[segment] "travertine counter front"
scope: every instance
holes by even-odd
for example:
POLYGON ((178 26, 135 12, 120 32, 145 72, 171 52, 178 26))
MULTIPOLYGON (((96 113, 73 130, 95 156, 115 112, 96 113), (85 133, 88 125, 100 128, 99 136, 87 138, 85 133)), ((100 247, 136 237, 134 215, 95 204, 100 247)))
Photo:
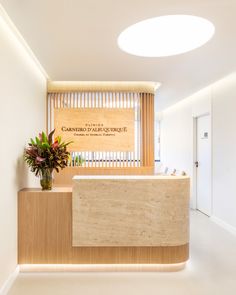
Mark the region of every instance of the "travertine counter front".
POLYGON ((163 246, 161 247, 186 245, 189 241, 189 177, 164 176, 74 176, 72 208, 73 206, 73 246, 95 246, 127 246, 138 247, 163 246))

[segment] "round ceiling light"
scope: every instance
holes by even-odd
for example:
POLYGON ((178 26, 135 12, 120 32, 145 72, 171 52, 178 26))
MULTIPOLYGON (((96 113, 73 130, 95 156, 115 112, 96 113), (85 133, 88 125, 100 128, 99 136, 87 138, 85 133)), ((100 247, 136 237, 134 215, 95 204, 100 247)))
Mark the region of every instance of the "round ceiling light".
POLYGON ((124 51, 130 54, 146 57, 160 57, 176 55, 190 51, 201 46, 211 39, 215 31, 214 25, 209 21, 200 17, 188 15, 169 15, 165 16, 162 16, 149 19, 139 22, 125 29, 118 37, 118 46, 124 51))

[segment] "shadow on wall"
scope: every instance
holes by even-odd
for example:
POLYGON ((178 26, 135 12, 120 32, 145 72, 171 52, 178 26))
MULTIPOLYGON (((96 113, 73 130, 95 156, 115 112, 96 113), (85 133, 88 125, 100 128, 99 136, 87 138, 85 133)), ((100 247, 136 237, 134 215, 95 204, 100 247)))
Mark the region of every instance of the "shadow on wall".
POLYGON ((30 172, 24 161, 23 152, 24 154, 24 149, 22 149, 22 156, 20 156, 17 158, 16 165, 15 183, 15 184, 18 190, 22 189, 23 187, 27 187, 28 185, 29 176, 30 172))

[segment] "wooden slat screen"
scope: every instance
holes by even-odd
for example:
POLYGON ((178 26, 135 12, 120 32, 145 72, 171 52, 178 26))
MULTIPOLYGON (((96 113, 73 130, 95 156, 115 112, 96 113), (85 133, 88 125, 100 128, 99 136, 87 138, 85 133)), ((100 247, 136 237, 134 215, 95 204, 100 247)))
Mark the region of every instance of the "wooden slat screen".
POLYGON ((130 108, 134 109, 135 115, 135 152, 116 152, 112 151, 106 152, 91 151, 83 152, 75 152, 71 153, 72 160, 69 165, 73 167, 77 165, 75 160, 77 156, 85 160, 82 167, 87 168, 119 168, 149 166, 154 166, 154 157, 145 154, 150 152, 150 146, 154 145, 152 141, 154 137, 150 135, 153 131, 153 116, 149 117, 148 112, 152 112, 151 108, 153 108, 153 94, 146 94, 131 92, 62 92, 64 93, 50 92, 48 95, 48 130, 52 130, 54 128, 53 124, 54 120, 54 109, 67 108, 130 108))
POLYGON ((141 108, 141 147, 141 166, 153 166, 154 164, 154 110, 154 96, 151 94, 143 93, 145 94, 141 94, 140 105, 141 105, 140 110, 141 108))

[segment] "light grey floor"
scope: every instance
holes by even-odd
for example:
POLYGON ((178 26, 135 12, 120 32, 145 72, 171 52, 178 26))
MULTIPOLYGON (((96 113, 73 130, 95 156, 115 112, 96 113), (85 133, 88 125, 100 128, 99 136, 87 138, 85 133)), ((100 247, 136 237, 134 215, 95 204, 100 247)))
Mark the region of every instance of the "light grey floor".
POLYGON ((80 294, 87 295, 114 295, 119 294, 126 295, 138 295, 142 294, 149 295, 175 295, 179 294, 184 295, 232 295, 236 294, 236 237, 215 224, 208 217, 194 210, 191 214, 191 247, 190 251, 191 255, 190 259, 185 270, 174 273, 70 273, 63 273, 25 274, 21 273, 16 280, 8 295, 76 295, 80 294))

